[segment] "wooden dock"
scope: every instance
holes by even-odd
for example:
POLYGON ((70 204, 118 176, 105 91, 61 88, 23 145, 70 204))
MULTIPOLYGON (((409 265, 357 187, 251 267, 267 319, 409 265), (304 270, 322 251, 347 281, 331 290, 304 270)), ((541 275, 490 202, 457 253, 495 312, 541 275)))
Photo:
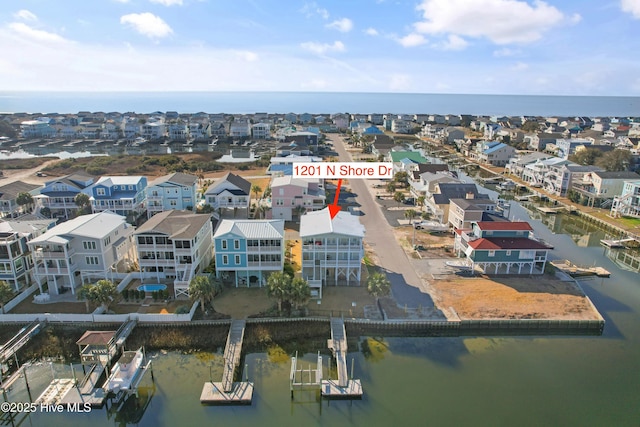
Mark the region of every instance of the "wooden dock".
POLYGON ((233 320, 231 324, 224 352, 224 366, 222 380, 221 382, 207 382, 204 384, 200 399, 201 403, 210 404, 246 404, 251 402, 253 391, 253 383, 247 381, 243 382, 233 382, 236 368, 239 366, 240 362, 244 333, 246 325, 246 320, 233 320))
POLYGON ((30 324, 22 328, 19 332, 3 345, 0 348, 0 363, 4 363, 14 355, 19 350, 28 343, 30 339, 38 333, 44 326, 46 322, 40 322, 36 320, 30 324))
POLYGON ((323 397, 330 398, 355 398, 362 397, 363 392, 360 380, 356 380, 349 378, 346 359, 347 351, 347 344, 346 333, 343 319, 339 318, 331 318, 331 338, 328 342, 328 347, 332 350, 337 366, 338 380, 323 380, 321 383, 321 393, 323 397))
POLYGON ((561 271, 573 277, 594 276, 608 278, 612 274, 607 270, 601 267, 595 266, 588 267, 578 266, 574 264, 567 260, 559 260, 555 261, 552 261, 549 263, 561 271))
POLYGON ((610 239, 604 239, 600 240, 600 243, 604 246, 608 247, 609 248, 623 248, 627 247, 627 244, 632 244, 630 243, 636 242, 636 240, 632 238, 627 238, 625 239, 612 240, 610 239))
POLYGON ((539 206, 535 208, 540 212, 546 214, 555 215, 553 214, 558 214, 560 210, 562 210, 565 208, 555 208, 543 207, 539 206))

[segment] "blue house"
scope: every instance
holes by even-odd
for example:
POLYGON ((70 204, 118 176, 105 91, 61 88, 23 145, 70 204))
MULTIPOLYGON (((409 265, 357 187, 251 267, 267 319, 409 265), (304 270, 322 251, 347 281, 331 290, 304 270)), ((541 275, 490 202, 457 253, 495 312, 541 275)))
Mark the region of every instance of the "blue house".
POLYGON ((454 249, 460 257, 465 255, 472 269, 478 268, 486 274, 543 274, 549 251, 552 247, 534 238, 531 227, 528 222, 492 221, 481 221, 472 224, 472 229, 458 229, 455 236, 454 249))
POLYGON ((198 179, 197 176, 178 172, 160 177, 149 183, 146 189, 147 207, 147 215, 150 217, 159 212, 170 210, 192 210, 196 202, 196 188, 198 179))
POLYGON ((41 189, 40 194, 34 197, 37 206, 36 211, 41 212, 44 208, 48 209, 52 218, 57 218, 61 220, 67 220, 76 216, 80 208, 75 202, 75 197, 89 187, 93 182, 93 178, 89 176, 78 173, 61 177, 45 182, 44 188, 41 189))
POLYGON ((220 222, 214 234, 214 248, 216 264, 216 274, 224 280, 232 280, 237 288, 239 285, 250 286, 265 286, 267 275, 274 271, 282 271, 284 264, 284 220, 225 220, 220 222))
POLYGON ((143 176, 107 176, 101 178, 94 184, 84 190, 90 197, 93 214, 107 210, 126 217, 129 222, 133 223, 145 210, 147 178, 143 176))

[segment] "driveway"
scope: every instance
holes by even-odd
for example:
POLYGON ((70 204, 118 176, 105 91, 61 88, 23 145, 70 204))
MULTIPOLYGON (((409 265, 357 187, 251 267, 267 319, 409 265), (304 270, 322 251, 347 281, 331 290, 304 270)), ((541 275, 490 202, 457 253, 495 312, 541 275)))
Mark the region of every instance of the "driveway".
MULTIPOLYGON (((391 283, 393 296, 398 304, 412 308, 425 307, 433 307, 433 301, 426 290, 426 286, 415 272, 405 253, 396 240, 389 224, 382 212, 380 205, 375 201, 375 189, 371 188, 379 180, 350 179, 349 182, 353 193, 357 194, 356 199, 362 213, 360 220, 366 229, 365 242, 374 250, 376 257, 375 262, 385 271, 391 283)), ((343 137, 333 134, 327 136, 333 143, 340 160, 344 162, 352 161, 351 155, 346 151, 343 137)))

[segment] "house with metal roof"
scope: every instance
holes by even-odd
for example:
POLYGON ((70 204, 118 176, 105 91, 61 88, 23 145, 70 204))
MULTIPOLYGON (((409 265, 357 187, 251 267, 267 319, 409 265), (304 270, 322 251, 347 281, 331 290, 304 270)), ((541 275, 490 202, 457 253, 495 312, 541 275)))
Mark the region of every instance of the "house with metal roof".
POLYGON ((173 289, 175 297, 182 295, 187 296, 189 284, 196 274, 200 273, 210 264, 213 254, 213 246, 211 216, 204 214, 196 214, 190 211, 178 210, 168 210, 155 215, 137 229, 134 234, 134 238, 139 268, 144 277, 154 278, 158 281, 173 280, 173 289))
POLYGON ((228 172, 224 177, 221 178, 209 187, 205 193, 205 199, 207 204, 211 206, 214 210, 221 209, 245 209, 244 216, 247 217, 249 212, 250 197, 251 187, 251 183, 240 176, 228 172))
POLYGON ((515 154, 515 148, 504 143, 495 141, 487 142, 486 140, 478 143, 475 152, 471 152, 471 157, 482 163, 497 166, 505 166, 515 154))
POLYGON ((319 284, 324 286, 342 284, 359 286, 361 277, 361 265, 364 254, 363 241, 365 230, 358 217, 348 212, 340 211, 332 220, 328 208, 307 213, 301 217, 300 226, 300 237, 302 241, 302 277, 308 281, 313 288, 319 284))
POLYGON ((111 273, 129 267, 128 262, 134 259, 131 240, 133 229, 126 221, 124 217, 111 212, 104 212, 80 216, 55 226, 39 236, 29 241, 28 245, 34 256, 34 276, 42 294, 44 284, 48 283, 48 293, 56 295, 69 290, 74 294, 77 286, 88 281, 109 278, 111 273))
POLYGON ((192 210, 196 202, 196 189, 198 180, 197 176, 179 172, 175 172, 158 178, 150 182, 146 188, 147 210, 148 218, 160 212, 170 210, 192 210))
POLYGON ((103 176, 95 183, 82 191, 89 195, 93 213, 106 211, 110 211, 126 217, 130 223, 134 223, 137 218, 145 211, 147 179, 145 176, 103 176))
POLYGON ((40 211, 45 208, 49 209, 51 217, 57 218, 61 220, 66 220, 77 215, 80 208, 75 202, 75 197, 88 187, 94 183, 93 177, 79 173, 74 174, 61 177, 46 181, 44 187, 40 190, 40 194, 34 197, 36 204, 36 211, 40 211))
POLYGON ((491 222, 480 221, 472 224, 472 229, 457 229, 455 233, 454 250, 458 255, 466 257, 472 269, 479 269, 486 274, 543 274, 549 252, 552 247, 534 237, 530 223, 505 221, 491 222))
POLYGON ((276 271, 282 271, 284 264, 284 220, 280 219, 262 220, 230 220, 224 219, 218 225, 214 234, 214 246, 217 276, 226 281, 231 281, 237 286, 264 286, 269 273, 276 271))

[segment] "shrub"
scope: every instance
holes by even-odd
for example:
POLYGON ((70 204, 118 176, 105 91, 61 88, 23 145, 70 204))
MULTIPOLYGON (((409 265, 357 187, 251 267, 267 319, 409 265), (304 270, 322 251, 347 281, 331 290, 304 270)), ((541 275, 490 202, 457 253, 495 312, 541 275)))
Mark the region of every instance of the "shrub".
POLYGON ((122 298, 126 301, 130 300, 129 299, 129 291, 128 289, 124 289, 121 293, 122 294, 122 298))
POLYGON ((154 301, 154 302, 158 300, 158 291, 152 291, 152 297, 154 301))
POLYGON ((176 314, 188 314, 190 310, 190 307, 187 305, 181 305, 177 307, 175 311, 176 314))

